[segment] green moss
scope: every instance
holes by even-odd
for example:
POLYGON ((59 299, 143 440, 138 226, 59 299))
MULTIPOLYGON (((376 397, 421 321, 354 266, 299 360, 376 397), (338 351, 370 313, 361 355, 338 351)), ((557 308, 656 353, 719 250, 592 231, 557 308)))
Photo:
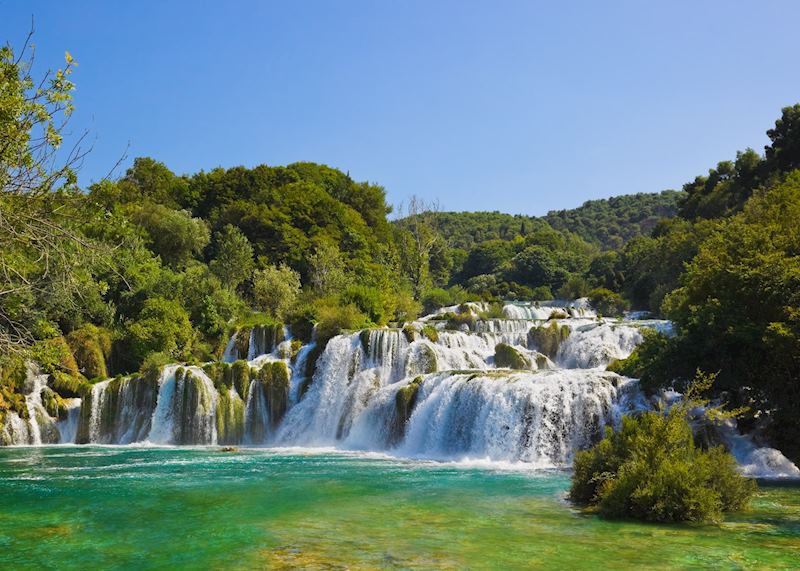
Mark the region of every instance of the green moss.
POLYGON ((395 398, 395 418, 392 427, 390 437, 390 444, 392 445, 402 440, 405 432, 405 427, 411 415, 416 404, 419 390, 424 381, 423 376, 418 376, 408 384, 397 391, 395 398))
POLYGON ((528 357, 522 354, 514 347, 505 343, 498 343, 495 348, 495 366, 505 368, 524 370, 531 370, 531 362, 528 357))
POLYGON ((288 404, 289 383, 290 379, 288 369, 284 363, 279 361, 265 363, 258 372, 257 378, 260 383, 268 404, 270 423, 273 429, 277 427, 285 414, 288 404))
POLYGON ((421 334, 433 343, 437 343, 439 339, 439 334, 437 329, 433 326, 429 325, 425 325, 422 329, 421 334))
POLYGON ((541 370, 548 369, 549 367, 548 358, 544 355, 540 354, 535 357, 537 358, 536 359, 537 369, 541 370))
POLYGON ((250 336, 252 329, 251 327, 241 327, 237 332, 234 342, 234 346, 236 351, 236 357, 240 359, 245 359, 248 357, 250 345, 250 336))
POLYGON ((291 355, 291 359, 293 363, 296 359, 298 354, 303 345, 303 341, 297 338, 293 338, 290 343, 291 355))
POLYGON ((66 416, 67 410, 67 404, 57 393, 48 387, 44 387, 41 392, 41 398, 43 407, 51 417, 63 420, 66 416))
POLYGON ((218 444, 238 444, 242 442, 244 436, 245 416, 245 408, 243 400, 237 395, 227 390, 219 392, 215 419, 217 431, 217 440, 218 444))
POLYGON ((569 317, 568 313, 562 310, 558 310, 551 312, 551 313, 548 318, 548 320, 564 319, 570 318, 569 317))
POLYGON ((529 344, 536 348, 541 353, 552 359, 555 358, 562 343, 569 337, 571 331, 568 325, 560 325, 556 322, 552 322, 547 326, 536 326, 531 328, 528 335, 529 344))
POLYGON ((461 331, 465 325, 470 331, 474 330, 476 322, 475 316, 470 312, 467 313, 449 314, 446 324, 446 329, 457 330, 461 331))
POLYGON ((416 338, 417 332, 413 325, 407 324, 402 329, 404 335, 406 339, 409 343, 413 343, 416 338))
POLYGON ((422 343, 416 347, 415 353, 414 370, 416 373, 426 374, 432 373, 438 370, 438 366, 436 354, 432 348, 426 344, 422 343))
POLYGON ((227 380, 226 385, 230 389, 231 383, 242 399, 246 399, 248 393, 251 376, 251 372, 249 364, 247 361, 240 360, 233 363, 230 367, 230 378, 227 380))
POLYGON ((486 310, 479 313, 479 317, 484 320, 493 319, 501 319, 505 318, 503 311, 503 303, 491 303, 486 310))
POLYGON ((88 324, 67 334, 66 340, 82 373, 88 378, 108 378, 107 363, 111 355, 112 341, 110 331, 88 324))
POLYGON ((92 385, 85 379, 80 376, 76 377, 60 371, 55 371, 49 375, 49 386, 61 396, 67 398, 77 398, 86 396, 91 390, 92 385))

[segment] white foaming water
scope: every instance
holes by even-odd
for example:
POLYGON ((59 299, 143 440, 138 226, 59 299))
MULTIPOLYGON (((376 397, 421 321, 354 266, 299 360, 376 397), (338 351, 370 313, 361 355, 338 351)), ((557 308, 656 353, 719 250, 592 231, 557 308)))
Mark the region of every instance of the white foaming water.
MULTIPOLYGON (((636 383, 613 374, 599 371, 574 371, 561 370, 533 373, 518 372, 499 374, 494 371, 466 373, 437 373, 427 376, 420 385, 416 404, 405 428, 405 434, 394 451, 402 456, 451 460, 478 458, 507 462, 525 462, 541 467, 565 466, 570 463, 575 451, 588 445, 600 435, 603 425, 617 425, 621 414, 641 405, 637 398, 636 383)), ((396 414, 395 403, 397 392, 408 383, 398 383, 380 391, 355 424, 344 444, 356 448, 385 449, 392 438, 392 425, 385 420, 396 414)))
POLYGON ((57 425, 60 436, 59 444, 73 443, 76 441, 82 400, 79 398, 73 398, 71 399, 66 399, 67 409, 66 418, 58 422, 57 425))
POLYGON ((607 366, 613 359, 623 359, 629 356, 635 347, 642 341, 643 337, 640 328, 617 322, 576 321, 575 323, 569 323, 571 330, 570 334, 561 346, 556 360, 560 366, 570 369, 585 369, 607 366))
POLYGON ((770 447, 760 447, 754 443, 750 436, 739 433, 734 420, 728 418, 718 429, 725 446, 735 458, 743 475, 756 478, 795 479, 800 478, 800 469, 795 465, 778 450, 770 447))

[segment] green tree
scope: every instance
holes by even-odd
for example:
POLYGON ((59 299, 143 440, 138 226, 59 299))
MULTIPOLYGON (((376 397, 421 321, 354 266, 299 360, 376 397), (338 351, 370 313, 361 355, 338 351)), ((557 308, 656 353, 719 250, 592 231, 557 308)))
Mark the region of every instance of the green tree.
POLYGON ((320 293, 325 294, 333 292, 344 287, 348 279, 345 270, 345 262, 339 250, 336 246, 326 241, 320 244, 310 256, 308 261, 310 281, 311 285, 320 293))
POLYGON ((245 280, 251 276, 254 268, 253 249, 250 243, 237 227, 229 224, 215 234, 214 243, 214 257, 208 266, 220 280, 224 286, 230 289, 234 289, 245 280))
POLYGON ((210 232, 207 223, 201 219, 192 217, 188 211, 173 210, 163 205, 148 202, 144 204, 132 214, 132 219, 146 230, 149 244, 152 251, 161 257, 162 261, 171 267, 180 269, 184 267, 192 257, 201 253, 210 240, 210 232))
POLYGON ((284 264, 277 266, 269 266, 254 273, 253 280, 253 295, 257 307, 269 315, 282 321, 296 302, 300 291, 300 278, 299 274, 284 264))
POLYGON ((150 353, 163 353, 174 359, 188 356, 195 338, 194 330, 185 309, 176 301, 156 297, 146 300, 142 310, 136 321, 129 325, 127 333, 130 341, 131 351, 137 363, 142 363, 150 353))

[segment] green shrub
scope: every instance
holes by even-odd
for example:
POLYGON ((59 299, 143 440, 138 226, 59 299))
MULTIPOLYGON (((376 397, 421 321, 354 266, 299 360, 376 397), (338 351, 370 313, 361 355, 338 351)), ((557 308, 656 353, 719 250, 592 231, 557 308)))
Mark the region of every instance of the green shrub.
POLYGON ((86 324, 68 334, 66 340, 82 373, 88 378, 108 378, 107 362, 111 355, 112 341, 110 332, 90 324, 86 324))
POLYGON ((539 286, 532 289, 530 299, 538 301, 547 301, 553 299, 553 294, 548 286, 539 286))
POLYGON ((591 305, 598 313, 604 316, 620 316, 628 307, 627 302, 618 294, 604 288, 597 288, 588 293, 588 297, 591 305))
POLYGON ((461 313, 448 313, 447 316, 446 329, 457 330, 461 330, 465 324, 469 330, 473 330, 476 323, 476 318, 469 310, 461 313))
POLYGON ((422 298, 423 309, 427 315, 439 309, 446 306, 455 304, 451 295, 447 290, 440 288, 435 288, 428 290, 422 298))
POLYGON ((623 417, 621 431, 615 433, 607 427, 605 438, 593 448, 577 453, 574 462, 570 497, 576 504, 594 507, 601 515, 612 518, 629 518, 660 522, 690 521, 695 522, 713 522, 721 520, 723 513, 745 509, 755 490, 754 482, 739 475, 733 458, 720 447, 705 451, 695 446, 691 426, 686 419, 686 406, 674 406, 668 413, 648 412, 636 417, 623 417))
POLYGON ((388 300, 385 292, 375 287, 364 285, 351 285, 340 295, 340 303, 345 306, 352 304, 362 313, 366 315, 373 324, 380 325, 384 325, 393 314, 394 307, 392 303, 388 300))
POLYGON ((434 326, 430 325, 424 325, 421 331, 422 336, 423 336, 429 340, 434 343, 438 342, 439 337, 438 330, 434 326))
POLYGON ((345 306, 335 305, 324 305, 318 309, 317 315, 319 320, 316 327, 316 335, 317 343, 321 345, 326 344, 328 340, 346 330, 357 330, 368 326, 369 322, 367 318, 355 305, 350 304, 345 306))

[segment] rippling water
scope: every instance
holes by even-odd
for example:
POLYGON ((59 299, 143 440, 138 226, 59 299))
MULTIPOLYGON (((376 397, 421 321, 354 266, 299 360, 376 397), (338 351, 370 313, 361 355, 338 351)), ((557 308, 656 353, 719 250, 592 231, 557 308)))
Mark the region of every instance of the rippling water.
POLYGON ((196 569, 307 568, 497 569, 560 568, 575 569, 674 568, 764 569, 797 568, 800 557, 800 488, 763 488, 750 512, 733 517, 721 526, 663 526, 607 521, 578 513, 563 500, 569 474, 533 472, 477 462, 460 464, 424 463, 378 456, 303 449, 246 449, 228 453, 209 448, 66 447, 0 448, 0 569, 127 569, 184 568, 196 569))

